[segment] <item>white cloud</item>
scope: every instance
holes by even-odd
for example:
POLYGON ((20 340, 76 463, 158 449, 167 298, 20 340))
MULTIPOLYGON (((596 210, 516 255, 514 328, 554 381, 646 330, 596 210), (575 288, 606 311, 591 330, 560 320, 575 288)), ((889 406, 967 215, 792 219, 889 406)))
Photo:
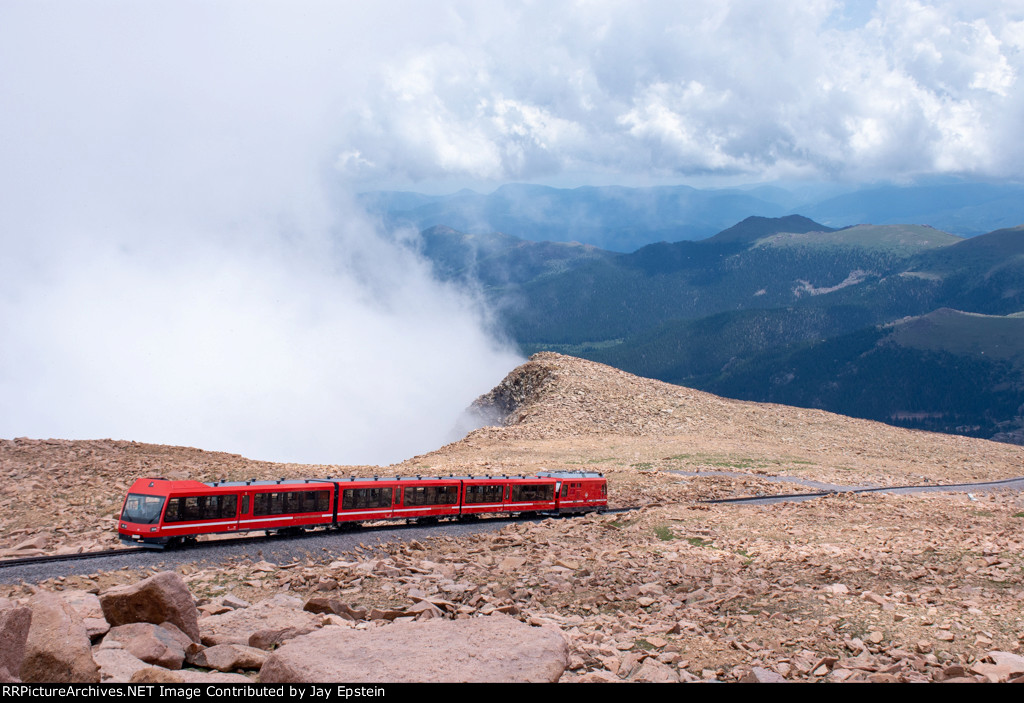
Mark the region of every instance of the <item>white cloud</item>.
POLYGON ((542 178, 564 170, 652 174, 740 173, 751 179, 816 170, 819 176, 870 180, 941 172, 1021 177, 1012 125, 1022 99, 1019 2, 822 1, 795 3, 708 0, 691 2, 442 3, 459 22, 443 22, 380 66, 381 90, 363 96, 363 110, 348 123, 347 143, 379 167, 372 175, 378 184, 405 179, 412 184, 457 175, 494 180, 542 178), (516 124, 497 112, 502 105, 515 105, 516 124))
MULTIPOLYGON (((465 406, 496 383, 518 360, 490 334, 487 313, 471 295, 433 282, 425 263, 378 233, 324 175, 344 148, 336 125, 368 78, 350 63, 358 55, 376 63, 394 47, 375 45, 360 22, 378 26, 384 17, 316 3, 299 9, 247 3, 93 3, 4 5, 0 10, 0 103, 0 187, 7 203, 0 213, 0 236, 5 254, 0 267, 0 436, 115 437, 239 452, 254 458, 339 463, 390 463, 433 448, 447 440, 465 406)), ((373 167, 355 148, 347 159, 373 167)))

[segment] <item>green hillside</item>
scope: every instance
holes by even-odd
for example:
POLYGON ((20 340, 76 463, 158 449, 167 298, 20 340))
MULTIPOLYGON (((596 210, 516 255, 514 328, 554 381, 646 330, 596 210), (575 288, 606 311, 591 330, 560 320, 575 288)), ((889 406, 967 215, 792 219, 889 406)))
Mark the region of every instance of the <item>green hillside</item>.
POLYGON ((490 297, 507 331, 526 353, 549 349, 604 362, 634 373, 739 398, 807 406, 909 426, 1024 442, 1024 381, 1024 226, 1000 230, 965 240, 930 227, 914 225, 861 225, 835 230, 796 215, 777 218, 751 217, 705 240, 654 243, 625 255, 573 243, 530 242, 503 234, 472 235, 439 226, 424 232, 420 245, 442 279, 472 281, 490 297))
POLYGON ((1015 367, 1024 370, 1024 312, 1008 316, 995 316, 964 312, 943 307, 927 315, 898 322, 891 327, 891 331, 886 339, 903 347, 927 351, 935 351, 980 359, 1012 361, 1015 367))
POLYGON ((732 397, 819 408, 915 428, 985 437, 1022 431, 1024 422, 1024 318, 974 315, 950 310, 941 310, 891 326, 876 326, 788 350, 764 352, 697 385, 702 389, 732 397))
POLYGON ((792 232, 780 233, 760 239, 757 244, 761 246, 790 247, 810 246, 817 247, 854 248, 888 253, 896 256, 905 257, 928 250, 950 246, 963 241, 960 237, 926 226, 914 225, 858 225, 844 229, 824 232, 814 231, 800 233, 792 232))

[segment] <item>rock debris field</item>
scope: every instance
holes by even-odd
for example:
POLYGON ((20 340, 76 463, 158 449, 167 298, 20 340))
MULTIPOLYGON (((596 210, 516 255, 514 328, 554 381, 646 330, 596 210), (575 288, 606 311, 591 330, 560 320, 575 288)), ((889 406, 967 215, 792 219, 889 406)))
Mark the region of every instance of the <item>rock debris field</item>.
POLYGON ((1024 679, 1024 500, 1017 491, 843 494, 768 505, 707 505, 702 500, 814 490, 768 479, 781 476, 847 486, 935 485, 1024 477, 1024 448, 981 440, 910 431, 818 411, 736 401, 644 379, 582 360, 546 353, 533 357, 475 405, 497 424, 474 431, 461 441, 390 467, 280 465, 200 450, 116 441, 0 440, 0 557, 115 547, 114 518, 130 482, 142 474, 210 480, 289 476, 530 473, 543 470, 600 470, 608 477, 611 507, 631 506, 629 512, 509 524, 497 532, 419 538, 277 564, 255 558, 180 566, 174 571, 118 571, 0 586, 0 639, 18 644, 0 651, 0 681, 546 681, 573 682, 810 681, 817 682, 1010 681, 1024 679))

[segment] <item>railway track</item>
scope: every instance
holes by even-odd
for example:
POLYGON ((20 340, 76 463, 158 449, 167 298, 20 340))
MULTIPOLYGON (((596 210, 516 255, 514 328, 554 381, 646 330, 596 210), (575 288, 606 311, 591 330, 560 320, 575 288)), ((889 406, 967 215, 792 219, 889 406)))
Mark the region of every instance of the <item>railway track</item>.
POLYGON ((763 504, 788 501, 798 501, 844 493, 903 493, 948 491, 963 492, 970 490, 987 490, 999 488, 1008 488, 1024 490, 1024 476, 996 481, 953 484, 922 484, 881 487, 847 487, 837 486, 833 489, 811 492, 703 500, 699 502, 707 504, 763 504))
MULTIPOLYGON (((448 521, 429 526, 381 522, 357 528, 337 530, 312 530, 298 534, 269 536, 258 535, 235 537, 200 542, 165 550, 137 547, 125 547, 99 551, 70 554, 58 554, 16 558, 0 559, 0 569, 51 563, 68 562, 142 554, 158 555, 163 554, 179 556, 193 553, 197 556, 202 556, 204 552, 215 546, 235 547, 279 545, 325 535, 331 532, 359 535, 389 531, 442 529, 455 523, 448 521)), ((484 518, 458 523, 464 525, 482 525, 542 519, 547 517, 524 517, 520 518, 484 518)), ((606 509, 605 513, 620 513, 635 509, 639 506, 606 509)))
POLYGON ((92 552, 85 552, 69 554, 58 554, 4 559, 0 560, 0 568, 55 562, 75 561, 125 555, 133 553, 149 551, 143 548, 129 548, 114 549, 92 552))

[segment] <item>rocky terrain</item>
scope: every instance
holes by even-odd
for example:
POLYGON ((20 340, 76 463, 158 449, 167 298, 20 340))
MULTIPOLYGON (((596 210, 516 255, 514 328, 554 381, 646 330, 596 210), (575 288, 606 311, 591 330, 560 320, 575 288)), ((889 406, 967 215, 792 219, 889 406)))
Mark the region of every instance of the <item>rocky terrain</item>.
POLYGON ((113 546, 113 516, 130 481, 143 473, 208 479, 358 473, 527 473, 542 470, 600 470, 609 478, 611 506, 633 508, 622 513, 514 524, 493 533, 396 543, 278 565, 250 558, 213 566, 198 564, 155 575, 161 588, 178 594, 163 609, 121 623, 103 603, 154 574, 124 570, 0 587, 0 631, 28 642, 20 660, 0 660, 0 677, 31 679, 48 632, 77 627, 78 658, 91 680, 196 680, 212 676, 242 676, 265 681, 359 679, 357 671, 336 669, 324 643, 343 642, 366 650, 365 680, 476 680, 481 667, 511 681, 514 669, 537 681, 1007 681, 1024 677, 1024 497, 1009 491, 928 493, 911 495, 845 494, 772 505, 708 505, 700 500, 812 490, 771 480, 780 477, 854 486, 934 485, 1024 477, 1024 448, 969 438, 916 432, 817 411, 734 401, 633 376, 598 364, 548 353, 535 356, 475 405, 493 424, 436 451, 387 468, 278 465, 196 450, 111 441, 9 440, 0 442, 0 548, 8 556, 113 546), (443 643, 464 643, 438 655, 443 643))

